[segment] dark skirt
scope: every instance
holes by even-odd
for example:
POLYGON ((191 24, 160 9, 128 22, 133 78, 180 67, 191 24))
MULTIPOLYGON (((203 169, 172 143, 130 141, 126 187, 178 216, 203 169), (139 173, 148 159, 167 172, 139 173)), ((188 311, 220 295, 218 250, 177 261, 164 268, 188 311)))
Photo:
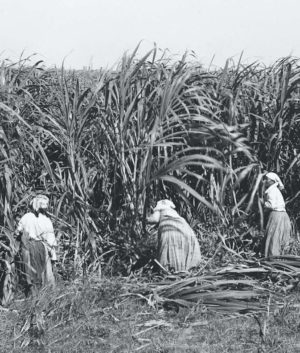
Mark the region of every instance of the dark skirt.
POLYGON ((288 215, 285 211, 272 211, 269 215, 268 222, 266 227, 266 231, 264 245, 264 257, 282 255, 285 251, 289 243, 291 232, 291 224, 290 219, 288 215))
POLYGON ((31 288, 31 287, 38 288, 44 286, 48 284, 54 285, 55 281, 52 269, 51 259, 50 258, 47 249, 45 245, 42 241, 31 239, 27 239, 26 237, 22 237, 22 242, 19 254, 19 269, 21 277, 21 281, 26 287, 31 288))

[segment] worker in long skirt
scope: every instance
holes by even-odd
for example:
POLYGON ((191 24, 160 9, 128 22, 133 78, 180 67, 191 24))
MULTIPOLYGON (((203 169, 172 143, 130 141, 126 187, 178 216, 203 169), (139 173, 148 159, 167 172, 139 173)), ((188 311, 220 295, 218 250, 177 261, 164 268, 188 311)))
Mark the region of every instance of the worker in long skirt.
POLYGON ((285 252, 289 244, 291 233, 291 223, 285 207, 285 202, 281 190, 285 188, 277 173, 270 172, 265 175, 264 180, 266 190, 264 193, 264 207, 268 214, 268 221, 267 223, 264 241, 264 257, 281 255, 285 252))
POLYGON ((49 204, 49 198, 44 195, 38 195, 31 200, 31 210, 20 219, 16 232, 21 244, 20 250, 21 264, 24 268, 25 281, 27 286, 26 292, 28 292, 34 287, 38 285, 45 285, 49 284, 53 286, 55 284, 55 280, 53 272, 53 265, 57 260, 56 252, 57 242, 55 236, 52 222, 47 212, 49 204))
POLYGON ((148 223, 158 224, 158 251, 157 258, 160 264, 166 269, 175 271, 175 272, 188 270, 199 265, 201 260, 200 245, 194 232, 185 219, 180 216, 176 211, 173 202, 169 200, 160 200, 154 209, 152 215, 147 218, 148 223))

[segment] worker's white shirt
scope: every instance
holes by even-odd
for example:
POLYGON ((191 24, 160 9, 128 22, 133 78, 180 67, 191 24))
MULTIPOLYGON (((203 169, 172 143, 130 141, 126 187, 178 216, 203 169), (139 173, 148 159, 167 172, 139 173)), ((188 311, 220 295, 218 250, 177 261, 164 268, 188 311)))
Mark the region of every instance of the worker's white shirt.
POLYGON ((34 213, 30 212, 24 215, 20 220, 16 231, 22 232, 30 238, 43 241, 49 249, 51 253, 52 260, 56 260, 56 254, 54 248, 57 244, 54 232, 53 225, 51 221, 48 217, 40 213, 37 217, 34 213))
POLYGON ((281 192, 280 191, 277 186, 277 183, 276 183, 272 185, 265 191, 265 201, 264 206, 268 209, 270 209, 276 211, 285 211, 285 204, 284 199, 281 192))

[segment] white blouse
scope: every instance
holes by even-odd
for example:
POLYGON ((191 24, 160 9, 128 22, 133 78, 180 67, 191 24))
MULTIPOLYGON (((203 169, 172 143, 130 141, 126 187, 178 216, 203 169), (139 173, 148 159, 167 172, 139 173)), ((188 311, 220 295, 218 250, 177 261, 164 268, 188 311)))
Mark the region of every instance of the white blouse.
POLYGON ((264 204, 265 208, 270 209, 276 211, 285 211, 285 204, 284 199, 281 192, 280 191, 277 186, 277 183, 276 183, 272 185, 265 191, 265 200, 264 204))
POLYGON ((34 213, 30 212, 24 215, 20 220, 17 229, 18 232, 23 232, 27 236, 34 239, 43 241, 50 251, 52 260, 56 260, 56 253, 54 247, 56 247, 57 243, 54 232, 53 225, 50 219, 46 216, 40 213, 39 212, 38 218, 34 213))

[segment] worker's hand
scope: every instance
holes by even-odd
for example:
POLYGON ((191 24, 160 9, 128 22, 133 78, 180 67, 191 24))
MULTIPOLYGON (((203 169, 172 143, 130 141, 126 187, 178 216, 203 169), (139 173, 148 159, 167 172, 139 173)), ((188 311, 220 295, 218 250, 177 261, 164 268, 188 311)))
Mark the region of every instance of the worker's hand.
POLYGON ((17 241, 21 241, 22 234, 23 233, 17 230, 15 232, 15 237, 17 241))

